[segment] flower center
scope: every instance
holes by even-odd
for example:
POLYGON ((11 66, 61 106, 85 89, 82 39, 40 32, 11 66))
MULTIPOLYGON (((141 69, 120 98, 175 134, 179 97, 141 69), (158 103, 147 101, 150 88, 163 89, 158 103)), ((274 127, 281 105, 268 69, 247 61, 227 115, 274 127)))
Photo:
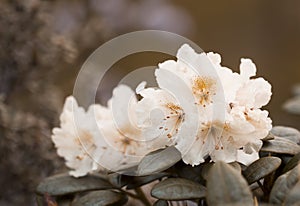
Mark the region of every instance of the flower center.
POLYGON ((198 100, 199 101, 195 103, 201 105, 204 107, 205 107, 211 103, 213 103, 212 99, 212 95, 215 95, 216 87, 216 81, 213 79, 209 77, 202 77, 198 76, 193 80, 192 89, 193 93, 197 98, 198 100))

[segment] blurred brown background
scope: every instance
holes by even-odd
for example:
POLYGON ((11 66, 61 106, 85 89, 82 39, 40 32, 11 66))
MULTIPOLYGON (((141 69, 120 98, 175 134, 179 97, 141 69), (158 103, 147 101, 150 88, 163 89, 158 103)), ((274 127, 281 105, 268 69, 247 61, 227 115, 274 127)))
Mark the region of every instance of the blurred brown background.
MULTIPOLYGON (((114 37, 132 31, 146 29, 159 29, 174 32, 184 36, 195 42, 205 51, 215 51, 223 56, 223 64, 237 71, 240 57, 250 57, 256 63, 259 75, 270 81, 273 86, 273 99, 267 107, 275 125, 285 125, 300 128, 300 116, 291 115, 282 110, 282 105, 291 95, 290 88, 300 81, 300 56, 299 52, 300 40, 300 2, 295 0, 287 2, 270 0, 261 1, 257 0, 247 1, 232 0, 228 1, 128 0, 51 1, 31 0, 2 0, 0 4, 0 183, 0 205, 34 205, 34 188, 41 179, 54 173, 65 170, 62 160, 58 158, 49 138, 53 127, 58 125, 58 118, 65 97, 71 94, 77 73, 86 58, 101 44, 114 37)), ((127 57, 115 65, 116 69, 106 77, 104 89, 98 97, 102 103, 109 98, 111 91, 125 71, 138 66, 154 65, 165 59, 166 55, 152 54, 127 57)))

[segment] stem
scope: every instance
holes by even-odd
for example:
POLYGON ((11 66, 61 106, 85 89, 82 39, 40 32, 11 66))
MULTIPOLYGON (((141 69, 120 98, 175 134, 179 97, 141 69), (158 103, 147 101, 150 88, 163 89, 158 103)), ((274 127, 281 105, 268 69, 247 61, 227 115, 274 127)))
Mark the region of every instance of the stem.
POLYGON ((258 206, 258 201, 256 197, 254 197, 254 206, 258 206))
POLYGON ((151 204, 148 199, 145 195, 143 191, 140 187, 136 188, 135 187, 135 192, 136 192, 141 202, 143 202, 145 206, 151 206, 151 204))
POLYGON ((121 189, 119 190, 131 197, 135 199, 141 200, 140 199, 140 197, 138 195, 128 192, 124 190, 121 189))

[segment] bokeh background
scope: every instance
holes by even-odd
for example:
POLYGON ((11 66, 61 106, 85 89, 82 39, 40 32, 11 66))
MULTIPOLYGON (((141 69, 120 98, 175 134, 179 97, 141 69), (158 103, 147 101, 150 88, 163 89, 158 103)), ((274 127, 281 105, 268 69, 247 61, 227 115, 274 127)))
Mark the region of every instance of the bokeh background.
MULTIPOLYGON (((135 0, 89 0, 85 1, 49 0, 1 0, 0 5, 0 186, 0 205, 34 205, 34 189, 40 180, 54 173, 66 170, 62 160, 57 156, 50 139, 51 129, 59 124, 59 117, 65 97, 71 94, 77 73, 85 60, 99 45, 117 36, 132 31, 148 29, 157 29, 174 32, 184 36, 195 42, 205 51, 212 51, 221 53, 223 64, 238 72, 240 57, 250 57, 256 63, 259 75, 270 81, 273 86, 273 98, 267 107, 275 125, 284 125, 300 128, 300 116, 288 114, 282 108, 283 103, 292 96, 291 91, 292 86, 300 81, 300 1, 258 0, 247 1, 233 0, 225 1, 135 0)), ((118 62, 106 76, 98 93, 98 101, 104 104, 111 95, 111 90, 128 71, 141 66, 155 65, 166 59, 166 55, 154 53, 142 54, 130 56, 118 62)))

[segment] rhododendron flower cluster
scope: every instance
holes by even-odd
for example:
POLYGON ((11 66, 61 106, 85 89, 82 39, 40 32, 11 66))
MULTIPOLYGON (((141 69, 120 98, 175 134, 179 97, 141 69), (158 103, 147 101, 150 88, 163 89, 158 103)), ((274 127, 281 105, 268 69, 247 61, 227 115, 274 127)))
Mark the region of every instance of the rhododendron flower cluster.
POLYGON ((87 111, 80 107, 73 96, 67 98, 60 118, 61 124, 59 128, 54 128, 52 139, 55 144, 59 155, 65 158, 67 166, 73 170, 69 173, 76 177, 83 176, 92 171, 104 171, 109 170, 118 171, 138 165, 142 158, 147 154, 153 151, 171 146, 175 146, 181 154, 184 162, 193 166, 201 164, 208 157, 213 161, 221 160, 227 162, 237 161, 247 165, 258 158, 258 152, 262 145, 261 139, 267 136, 272 127, 272 123, 267 111, 260 109, 270 101, 271 95, 271 85, 262 78, 254 78, 256 71, 255 64, 249 59, 241 59, 240 73, 235 73, 230 69, 221 65, 221 58, 219 54, 213 53, 204 53, 198 54, 189 46, 185 44, 178 51, 176 61, 169 60, 159 64, 155 72, 158 88, 146 88, 146 82, 142 82, 134 91, 126 85, 120 85, 114 89, 113 94, 106 107, 96 104, 91 105, 87 111))

